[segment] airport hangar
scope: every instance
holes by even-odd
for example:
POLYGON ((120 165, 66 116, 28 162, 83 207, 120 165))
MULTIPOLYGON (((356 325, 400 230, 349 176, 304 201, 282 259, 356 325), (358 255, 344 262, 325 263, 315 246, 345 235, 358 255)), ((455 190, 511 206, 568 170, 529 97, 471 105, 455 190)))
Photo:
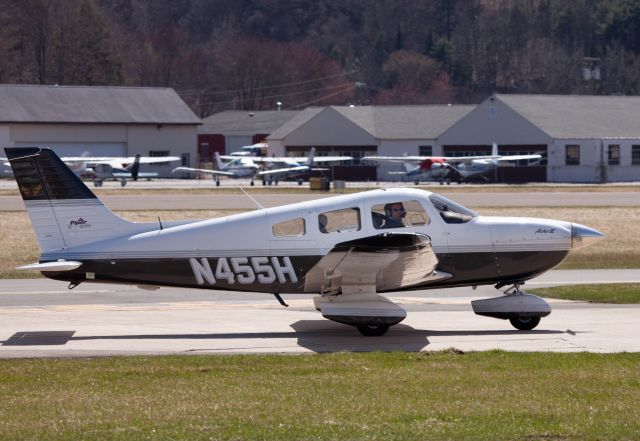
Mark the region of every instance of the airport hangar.
MULTIPOLYGON (((171 88, 80 86, 4 85, 0 85, 0 146, 48 146, 61 156, 133 156, 139 153, 143 156, 164 156, 173 155, 182 157, 182 165, 193 166, 197 160, 197 128, 201 121, 171 88)), ((178 164, 174 163, 141 166, 146 171, 158 172, 161 177, 171 177, 171 170, 178 164)))
POLYGON ((356 158, 352 163, 333 167, 332 178, 346 180, 391 179, 387 172, 400 170, 399 164, 382 163, 377 167, 363 163, 358 158, 371 155, 398 156, 403 154, 429 156, 489 155, 494 141, 499 145, 499 154, 543 154, 542 161, 522 161, 512 167, 501 167, 498 178, 502 182, 612 182, 638 181, 640 172, 640 97, 613 96, 543 95, 520 95, 494 94, 478 105, 382 106, 342 106, 312 107, 296 112, 287 111, 249 112, 245 111, 221 112, 204 120, 216 123, 208 126, 207 136, 216 137, 218 150, 229 153, 244 145, 267 139, 270 154, 289 156, 305 156, 311 147, 316 147, 318 155, 347 155, 356 158), (262 121, 255 131, 252 121, 262 121), (233 127, 227 134, 225 127, 233 127))

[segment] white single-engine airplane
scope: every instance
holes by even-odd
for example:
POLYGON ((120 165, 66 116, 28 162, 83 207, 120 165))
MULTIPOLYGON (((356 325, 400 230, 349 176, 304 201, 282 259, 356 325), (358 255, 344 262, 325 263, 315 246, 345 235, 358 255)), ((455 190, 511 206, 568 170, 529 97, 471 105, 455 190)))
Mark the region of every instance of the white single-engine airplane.
POLYGON ((253 186, 255 177, 261 178, 264 185, 275 183, 277 185, 278 181, 290 178, 296 178, 298 185, 302 185, 303 180, 300 176, 309 174, 314 171, 328 171, 328 168, 314 168, 313 163, 330 162, 336 162, 353 159, 348 156, 329 156, 315 157, 315 148, 312 147, 310 151, 305 164, 301 163, 298 158, 287 157, 248 156, 234 155, 219 155, 216 151, 215 156, 218 170, 214 170, 184 167, 177 167, 172 172, 186 172, 207 174, 212 175, 218 187, 220 185, 219 176, 226 176, 234 179, 243 178, 251 178, 250 185, 253 186), (225 163, 223 159, 231 161, 225 163))
POLYGON ((570 251, 600 239, 604 234, 580 224, 547 219, 482 216, 437 194, 416 189, 385 189, 332 197, 201 221, 134 223, 114 215, 50 149, 33 147, 5 149, 41 248, 40 262, 24 266, 19 269, 40 271, 46 277, 70 282, 69 289, 83 282, 121 283, 149 287, 166 286, 271 293, 285 306, 280 294, 315 293, 314 306, 328 319, 354 326, 364 335, 381 335, 406 317, 406 310, 377 293, 384 292, 493 284, 498 288, 511 286, 506 295, 471 302, 475 313, 508 320, 519 330, 532 330, 552 309, 542 298, 520 291, 522 283, 560 264, 570 251))
POLYGON ((368 156, 361 159, 372 161, 397 162, 402 163, 403 171, 392 171, 387 174, 403 176, 413 180, 416 185, 423 181, 436 181, 449 184, 452 180, 459 182, 467 182, 471 180, 481 180, 488 183, 492 178, 492 174, 500 164, 508 161, 529 160, 541 159, 541 155, 537 154, 517 155, 499 155, 497 144, 492 145, 492 154, 484 156, 468 156, 448 157, 426 156, 368 156))
POLYGON ((95 187, 101 187, 104 180, 115 180, 120 181, 122 187, 127 185, 127 179, 131 179, 135 181, 139 178, 144 179, 158 178, 158 173, 154 172, 139 172, 140 164, 145 164, 162 163, 180 161, 181 158, 176 156, 152 157, 143 157, 138 154, 134 157, 92 157, 88 156, 70 157, 62 157, 61 160, 70 166, 73 171, 82 177, 87 177, 93 179, 95 187))

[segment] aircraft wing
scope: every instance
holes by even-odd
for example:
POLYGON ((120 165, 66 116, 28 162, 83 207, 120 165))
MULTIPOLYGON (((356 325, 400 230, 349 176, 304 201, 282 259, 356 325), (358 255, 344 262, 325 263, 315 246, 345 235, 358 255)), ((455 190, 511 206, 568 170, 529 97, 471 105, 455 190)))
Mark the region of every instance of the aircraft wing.
POLYGON ((348 242, 339 243, 325 256, 320 261, 307 276, 305 291, 317 284, 326 292, 331 291, 346 293, 361 292, 371 293, 424 285, 452 277, 452 274, 436 271, 438 260, 431 246, 430 238, 424 234, 406 233, 385 233, 348 242))
MULTIPOLYGON (((61 160, 66 163, 76 163, 99 164, 106 164, 121 168, 134 163, 137 157, 99 157, 81 156, 79 157, 62 157, 61 160)), ((149 157, 140 156, 140 164, 146 164, 170 162, 180 161, 182 158, 175 156, 149 157)))
POLYGON ((331 162, 348 161, 353 159, 353 157, 349 156, 316 156, 312 159, 314 163, 331 162))
MULTIPOLYGON (((248 157, 252 160, 257 163, 282 163, 294 165, 304 163, 308 160, 308 157, 248 157)), ((352 160, 353 158, 349 156, 322 156, 318 157, 314 157, 313 160, 314 163, 331 162, 336 162, 343 161, 352 160)))
POLYGON ((409 161, 423 161, 431 157, 421 156, 366 156, 360 159, 365 160, 373 161, 394 162, 399 162, 401 163, 409 161))
POLYGON ((258 176, 266 176, 284 173, 295 172, 304 172, 309 171, 309 167, 305 166, 297 166, 295 167, 289 167, 269 170, 265 170, 258 173, 258 176))
POLYGON ((200 173, 214 175, 230 176, 234 176, 235 173, 216 170, 204 169, 185 167, 177 167, 172 170, 172 173, 179 172, 183 172, 200 173))
POLYGON ((517 155, 501 156, 497 158, 495 158, 499 161, 514 161, 518 160, 535 159, 541 159, 542 156, 538 154, 531 154, 527 155, 517 155))

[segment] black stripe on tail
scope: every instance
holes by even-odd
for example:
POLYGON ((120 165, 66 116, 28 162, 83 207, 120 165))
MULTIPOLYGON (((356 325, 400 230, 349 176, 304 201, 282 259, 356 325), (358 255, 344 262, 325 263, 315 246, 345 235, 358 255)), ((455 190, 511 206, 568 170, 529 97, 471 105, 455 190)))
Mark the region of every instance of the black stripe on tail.
POLYGON ((96 197, 90 190, 50 148, 25 147, 23 148, 5 148, 6 153, 22 196, 24 200, 71 199, 95 199, 96 197))

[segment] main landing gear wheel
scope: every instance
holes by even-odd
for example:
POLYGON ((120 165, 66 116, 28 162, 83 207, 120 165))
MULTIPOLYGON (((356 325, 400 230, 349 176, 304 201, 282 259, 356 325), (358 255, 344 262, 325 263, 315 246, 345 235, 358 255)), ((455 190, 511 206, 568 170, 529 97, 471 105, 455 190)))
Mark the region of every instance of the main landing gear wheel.
POLYGON ((538 325, 540 321, 540 317, 527 317, 520 316, 516 317, 509 318, 510 323, 518 330, 532 330, 538 325))
POLYGON ((360 325, 356 327, 360 333, 365 336, 382 336, 388 331, 389 327, 388 325, 360 325))

